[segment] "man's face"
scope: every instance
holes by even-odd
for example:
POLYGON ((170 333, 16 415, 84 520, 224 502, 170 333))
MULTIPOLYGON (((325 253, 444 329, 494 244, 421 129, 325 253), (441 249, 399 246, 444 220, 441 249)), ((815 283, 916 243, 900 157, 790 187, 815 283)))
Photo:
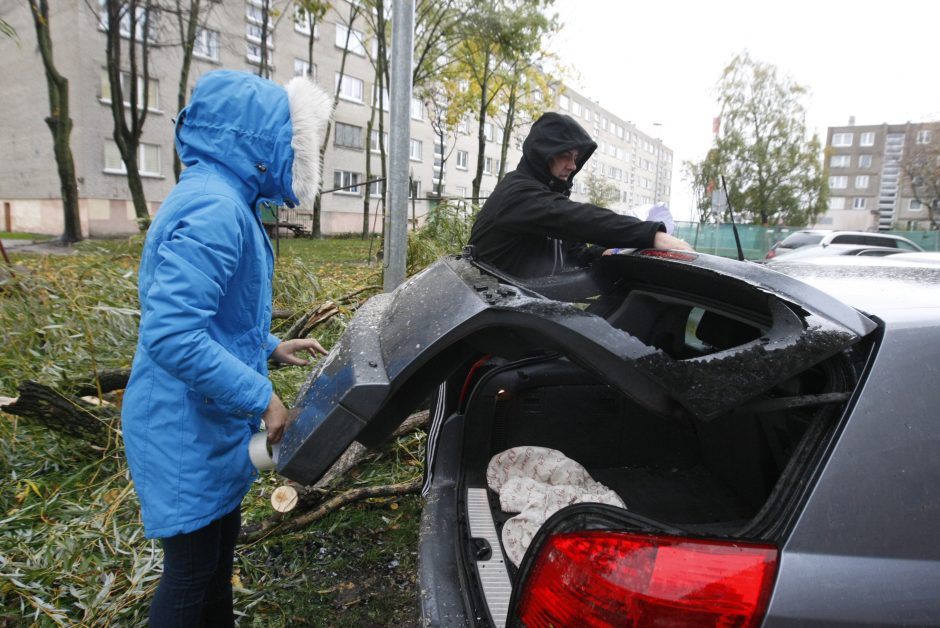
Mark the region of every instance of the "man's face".
POLYGON ((549 161, 549 169, 551 174, 560 180, 567 181, 570 175, 577 170, 577 159, 579 155, 579 151, 574 149, 557 154, 551 157, 549 161))

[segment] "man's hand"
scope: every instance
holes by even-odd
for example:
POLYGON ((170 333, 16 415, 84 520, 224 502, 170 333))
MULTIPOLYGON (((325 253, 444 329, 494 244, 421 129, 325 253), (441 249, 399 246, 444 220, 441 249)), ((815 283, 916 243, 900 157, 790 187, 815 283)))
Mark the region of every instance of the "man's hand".
POLYGON ((660 231, 655 234, 654 241, 654 249, 670 249, 690 251, 694 251, 693 247, 683 240, 677 238, 665 232, 660 231))
POLYGON ((311 353, 319 353, 326 356, 327 352, 315 339, 292 339, 281 342, 270 355, 270 359, 280 363, 302 366, 308 365, 309 361, 295 354, 300 351, 308 351, 311 353))
POLYGON ((265 429, 268 443, 272 445, 280 442, 284 431, 288 423, 288 411, 277 395, 273 392, 267 408, 262 417, 265 425, 265 429))

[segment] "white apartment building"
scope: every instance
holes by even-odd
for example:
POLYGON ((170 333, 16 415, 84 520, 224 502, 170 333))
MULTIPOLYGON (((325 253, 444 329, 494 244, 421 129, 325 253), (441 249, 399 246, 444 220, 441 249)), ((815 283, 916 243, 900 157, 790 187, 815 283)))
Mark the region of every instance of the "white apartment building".
MULTIPOLYGON (((371 58, 376 42, 362 18, 348 25, 349 2, 337 0, 313 33, 313 68, 307 63, 310 22, 291 2, 272 2, 279 10, 269 21, 266 42, 270 78, 282 84, 294 76, 308 73, 331 93, 339 86, 339 101, 323 166, 323 189, 347 188, 323 195, 321 227, 324 234, 361 233, 365 215, 371 232, 382 231, 378 197, 381 183, 372 184, 373 195, 365 211, 366 155, 370 154, 372 178, 380 177, 378 129, 365 137, 375 93, 375 74, 371 58), (339 70, 348 33, 349 49, 342 78, 339 70)), ((124 167, 112 138, 110 91, 106 73, 105 36, 97 0, 56 0, 50 17, 56 65, 69 82, 72 125, 71 142, 79 185, 82 232, 87 235, 127 234, 137 230, 124 167)), ((62 209, 51 135, 43 119, 49 114, 47 88, 28 6, 13 0, 0 0, 4 19, 16 29, 20 42, 0 37, 0 51, 5 62, 0 65, 0 99, 5 115, 0 118, 0 128, 6 149, 0 165, 0 230, 57 234, 62 232, 62 209)), ((559 86, 555 93, 545 96, 545 108, 573 115, 597 141, 599 148, 580 176, 572 198, 587 200, 587 175, 603 176, 618 189, 619 201, 611 207, 618 210, 669 199, 673 169, 672 151, 648 134, 566 86, 559 86)), ((140 151, 140 170, 151 215, 173 187, 173 126, 182 53, 173 17, 159 14, 153 22, 148 111, 140 151)), ((469 199, 477 161, 477 120, 466 119, 443 147, 438 144, 425 104, 415 99, 411 111, 410 169, 415 200, 409 214, 419 225, 437 196, 469 199), (443 181, 437 181, 441 160, 446 160, 443 181)), ((210 11, 198 35, 188 89, 206 72, 222 68, 259 72, 263 22, 262 0, 205 1, 210 11)), ((487 121, 483 179, 478 202, 482 203, 497 183, 503 131, 498 118, 487 121)), ((516 168, 527 126, 514 130, 505 171, 516 168)), ((298 223, 310 220, 311 208, 297 208, 287 219, 298 223)), ((388 120, 386 111, 384 139, 387 143, 388 120)))

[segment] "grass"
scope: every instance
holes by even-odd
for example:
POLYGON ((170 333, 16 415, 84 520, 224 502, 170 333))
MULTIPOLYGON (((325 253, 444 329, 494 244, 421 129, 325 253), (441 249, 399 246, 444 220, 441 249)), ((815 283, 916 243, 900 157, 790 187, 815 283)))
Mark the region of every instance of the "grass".
MULTIPOLYGON (((112 445, 100 452, 8 414, 0 413, 0 608, 0 625, 142 625, 162 566, 158 543, 143 539, 137 500, 128 474, 117 425, 112 425, 112 445)), ((236 606, 243 626, 320 625, 324 626, 413 625, 417 606, 416 553, 420 498, 408 497, 395 500, 375 500, 345 507, 301 532, 240 547, 236 557, 236 606)), ((29 378, 65 390, 76 377, 90 375, 95 369, 129 367, 135 346, 138 318, 136 273, 142 239, 79 242, 75 256, 14 254, 15 275, 0 275, 0 396, 16 397, 16 385, 29 378)), ((381 283, 380 269, 371 261, 376 243, 357 239, 281 240, 274 287, 274 307, 300 314, 311 307, 381 283)), ((400 438, 377 451, 349 479, 355 485, 379 485, 411 479, 422 473, 424 435, 420 433, 400 438)), ((242 505, 246 524, 272 515, 268 497, 281 480, 268 473, 259 479, 242 505)), ((343 331, 358 301, 340 306, 340 313, 313 333, 328 349, 343 331)), ((288 368, 271 372, 276 389, 283 399, 292 399, 307 375, 304 369, 288 368)), ((274 322, 273 333, 283 333, 291 319, 274 322)))
POLYGON ((20 240, 41 241, 54 239, 56 237, 45 234, 39 234, 16 232, 12 232, 0 231, 0 239, 11 240, 20 240))

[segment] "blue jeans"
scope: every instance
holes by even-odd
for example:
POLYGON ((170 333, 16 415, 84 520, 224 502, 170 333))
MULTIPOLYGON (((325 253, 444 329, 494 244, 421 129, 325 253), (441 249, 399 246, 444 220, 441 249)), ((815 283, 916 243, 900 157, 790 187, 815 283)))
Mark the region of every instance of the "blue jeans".
POLYGON ((150 625, 156 628, 210 626, 234 626, 231 579, 235 544, 240 528, 240 506, 230 513, 200 529, 161 540, 164 551, 164 570, 150 609, 150 625))

